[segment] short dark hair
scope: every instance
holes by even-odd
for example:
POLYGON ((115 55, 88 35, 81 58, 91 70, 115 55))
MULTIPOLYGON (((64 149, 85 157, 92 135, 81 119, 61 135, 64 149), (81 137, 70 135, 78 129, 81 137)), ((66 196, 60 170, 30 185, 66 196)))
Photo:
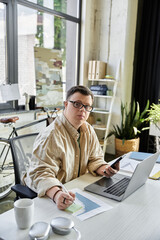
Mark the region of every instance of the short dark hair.
POLYGON ((74 86, 70 88, 67 92, 66 100, 68 100, 70 97, 71 96, 75 93, 78 92, 82 94, 83 95, 87 96, 91 96, 92 100, 94 100, 94 97, 92 91, 87 87, 80 85, 76 85, 78 86, 74 86))

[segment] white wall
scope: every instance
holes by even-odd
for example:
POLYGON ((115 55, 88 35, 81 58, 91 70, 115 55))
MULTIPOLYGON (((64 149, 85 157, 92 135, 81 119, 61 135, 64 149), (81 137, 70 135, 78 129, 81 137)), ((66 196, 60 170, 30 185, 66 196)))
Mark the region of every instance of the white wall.
MULTIPOLYGON (((107 62, 107 74, 111 74, 115 76, 119 60, 121 60, 120 82, 118 86, 117 97, 115 102, 113 114, 112 119, 112 124, 118 123, 120 120, 120 104, 121 100, 124 102, 130 102, 131 97, 132 81, 133 66, 134 50, 135 36, 137 13, 137 6, 138 0, 83 0, 82 11, 82 26, 81 43, 82 41, 81 50, 81 57, 80 80, 80 84, 88 85, 87 73, 88 69, 88 60, 99 60, 107 62)), ((107 152, 114 153, 114 142, 112 138, 108 147, 107 148, 107 152)))

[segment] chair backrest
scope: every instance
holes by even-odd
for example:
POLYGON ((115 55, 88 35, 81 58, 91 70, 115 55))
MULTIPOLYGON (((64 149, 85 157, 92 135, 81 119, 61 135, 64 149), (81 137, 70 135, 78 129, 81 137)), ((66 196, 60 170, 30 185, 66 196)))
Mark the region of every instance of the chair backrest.
POLYGON ((12 154, 14 167, 15 177, 15 183, 17 184, 21 184, 22 182, 22 178, 29 166, 29 162, 30 164, 32 154, 33 146, 36 136, 37 138, 38 133, 31 133, 33 134, 20 135, 22 136, 15 137, 10 140, 12 154))
POLYGON ((47 125, 48 126, 54 121, 56 117, 49 117, 46 119, 47 125))

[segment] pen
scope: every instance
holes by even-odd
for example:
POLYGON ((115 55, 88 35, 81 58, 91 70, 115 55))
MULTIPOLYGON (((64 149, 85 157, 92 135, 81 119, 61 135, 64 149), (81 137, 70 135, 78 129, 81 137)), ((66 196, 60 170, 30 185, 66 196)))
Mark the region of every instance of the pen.
MULTIPOLYGON (((69 193, 66 187, 62 184, 61 185, 62 189, 67 193, 69 194, 69 193)), ((75 204, 74 200, 73 203, 75 204)))

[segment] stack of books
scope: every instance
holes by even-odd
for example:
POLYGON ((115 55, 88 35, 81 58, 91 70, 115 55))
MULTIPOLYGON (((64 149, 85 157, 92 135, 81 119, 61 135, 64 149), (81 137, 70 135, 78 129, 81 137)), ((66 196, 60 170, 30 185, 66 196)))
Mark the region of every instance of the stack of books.
POLYGON ((93 60, 94 61, 89 61, 88 74, 88 79, 103 79, 105 77, 106 73, 107 63, 101 61, 97 61, 93 60))
POLYGON ((92 85, 91 84, 90 89, 94 95, 107 95, 107 91, 108 89, 106 85, 92 85))

